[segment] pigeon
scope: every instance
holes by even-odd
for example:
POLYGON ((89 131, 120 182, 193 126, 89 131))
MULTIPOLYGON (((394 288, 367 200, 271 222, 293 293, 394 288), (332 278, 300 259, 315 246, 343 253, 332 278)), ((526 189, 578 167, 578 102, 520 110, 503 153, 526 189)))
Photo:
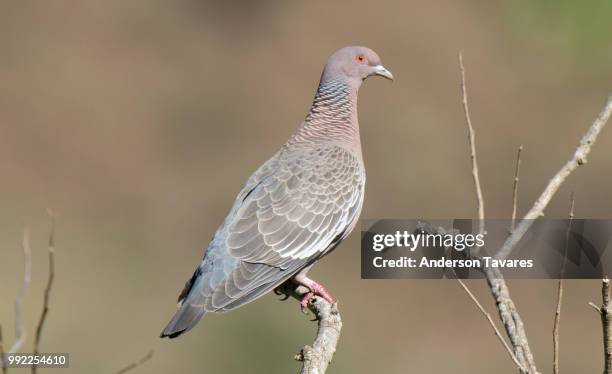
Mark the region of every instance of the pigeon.
POLYGON ((306 118, 281 148, 252 174, 238 194, 224 222, 218 229, 209 245, 201 262, 185 285, 178 299, 178 309, 160 336, 174 338, 192 329, 206 313, 230 311, 256 299, 286 282, 304 286, 309 290, 300 303, 304 308, 315 294, 334 304, 334 298, 322 285, 308 277, 307 273, 314 263, 333 250, 355 228, 364 200, 365 172, 361 148, 357 111, 358 90, 365 79, 372 76, 379 76, 393 80, 393 74, 383 66, 379 57, 373 50, 362 46, 350 46, 339 49, 330 56, 324 67, 318 88, 306 118))

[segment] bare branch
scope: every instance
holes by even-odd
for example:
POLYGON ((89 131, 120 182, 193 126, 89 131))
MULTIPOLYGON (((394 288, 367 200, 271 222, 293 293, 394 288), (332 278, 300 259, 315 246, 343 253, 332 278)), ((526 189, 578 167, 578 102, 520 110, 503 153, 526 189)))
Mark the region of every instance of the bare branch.
POLYGON ((24 298, 31 281, 31 259, 30 236, 29 229, 26 227, 23 232, 22 246, 21 244, 24 260, 24 274, 21 288, 15 299, 15 341, 7 353, 17 353, 25 343, 26 335, 23 319, 23 312, 22 307, 24 298))
MULTIPOLYGON (((493 296, 495 299, 500 318, 503 324, 514 349, 514 356, 519 363, 519 368, 522 373, 537 373, 537 371, 528 341, 522 320, 510 296, 509 291, 502 274, 498 269, 492 268, 488 268, 484 273, 493 296)), ((459 55, 459 62, 461 73, 461 83, 463 104, 468 130, 468 137, 470 145, 470 154, 472 161, 472 172, 476 193, 479 221, 479 234, 484 235, 485 231, 484 222, 484 203, 481 190, 475 148, 475 133, 471 124, 468 105, 465 78, 465 69, 463 65, 462 52, 459 55)))
POLYGON ((557 304, 554 321, 553 330, 553 374, 559 374, 559 327, 563 294, 563 276, 565 271, 567 254, 569 245, 569 239, 571 231, 571 228, 574 216, 574 195, 572 191, 570 199, 570 209, 568 227, 566 232, 565 245, 563 255, 562 264, 559 276, 557 299, 557 304))
POLYGON ((468 139, 470 147, 470 155, 472 163, 472 174, 475 187, 478 210, 479 226, 479 234, 484 235, 485 230, 484 223, 485 214, 484 213, 484 201, 480 182, 475 143, 475 133, 472 124, 468 105, 466 83, 462 52, 459 52, 459 62, 461 74, 461 81, 462 101, 468 133, 468 139))
POLYGON ((542 216, 547 206, 552 198, 571 173, 579 166, 587 163, 587 157, 600 132, 606 124, 612 112, 612 94, 608 99, 606 105, 584 136, 570 160, 566 162, 553 178, 551 179, 546 187, 527 214, 523 218, 512 233, 506 240, 502 246, 496 257, 500 259, 505 259, 528 230, 536 219, 542 216))
POLYGON ((604 374, 608 374, 612 373, 612 306, 611 301, 610 280, 606 278, 602 280, 602 297, 603 301, 601 309, 602 313, 601 314, 603 332, 604 344, 605 367, 604 374))
POLYGON ((154 351, 150 350, 146 355, 137 361, 132 363, 127 366, 116 372, 116 374, 124 374, 140 366, 149 360, 153 357, 154 351))
MULTIPOLYGON (((301 374, 324 374, 328 366, 331 362, 340 336, 342 325, 341 317, 336 303, 331 304, 319 296, 314 296, 308 304, 309 309, 315 316, 318 323, 316 337, 312 346, 306 345, 301 350, 295 357, 296 360, 302 362, 301 374)), ((289 281, 280 286, 276 291, 300 300, 310 291, 306 287, 300 286, 295 287, 293 283, 289 281)))
POLYGON ((509 290, 503 277, 497 268, 489 268, 485 270, 485 275, 489 286, 496 303, 500 318, 513 347, 516 357, 525 369, 522 373, 538 373, 533 356, 528 341, 523 322, 511 297, 509 290))
POLYGON ((518 149, 517 154, 515 170, 513 186, 513 203, 512 207, 511 228, 511 232, 514 231, 516 219, 517 207, 518 190, 519 178, 521 159, 521 155, 523 148, 522 144, 518 149))
POLYGON ((498 338, 514 362, 521 371, 526 371, 516 357, 512 350, 504 339, 489 313, 487 312, 474 295, 460 278, 456 278, 457 280, 465 291, 470 297, 484 316, 486 317, 494 331, 495 334, 498 338))
POLYGON ((604 374, 612 374, 612 300, 610 281, 608 278, 602 279, 602 304, 600 308, 593 303, 588 303, 600 314, 602 325, 604 349, 604 374))
MULTIPOLYGON (((55 246, 55 218, 52 211, 48 209, 48 214, 51 220, 51 225, 49 237, 48 248, 49 272, 47 284, 44 293, 43 308, 36 330, 33 351, 34 354, 38 354, 43 327, 49 310, 49 306, 50 294, 52 287, 55 274, 54 258, 55 246)), ((33 364, 32 369, 32 374, 36 374, 37 366, 33 364)))

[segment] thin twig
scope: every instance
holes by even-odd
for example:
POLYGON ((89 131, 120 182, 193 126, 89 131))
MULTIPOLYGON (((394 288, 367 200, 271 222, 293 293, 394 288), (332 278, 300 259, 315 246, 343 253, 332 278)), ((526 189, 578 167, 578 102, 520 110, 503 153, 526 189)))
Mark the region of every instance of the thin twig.
POLYGON ((597 310, 597 313, 601 313, 601 311, 600 307, 593 303, 594 302, 589 302, 588 305, 592 307, 596 312, 597 310))
POLYGON ((517 208, 518 190, 519 178, 521 159, 521 155, 523 148, 522 144, 518 149, 517 154, 515 169, 514 179, 513 186, 513 203, 512 207, 511 226, 511 232, 514 231, 516 219, 517 208))
POLYGON ((498 329, 489 313, 488 313, 474 295, 460 278, 456 278, 459 283, 465 291, 470 297, 484 316, 486 317, 494 331, 495 334, 503 345, 513 361, 521 371, 525 371, 525 370, 515 355, 512 350, 503 337, 498 329))
POLYGON ((561 269, 559 275, 558 286, 557 301, 553 329, 553 374, 559 374, 559 327, 563 294, 563 277, 564 275, 569 244, 569 240, 571 232, 571 228, 574 216, 574 194, 572 191, 570 198, 570 209, 568 227, 566 233, 565 244, 562 261, 561 269))
POLYGON ((4 355, 5 353, 3 344, 2 327, 0 324, 0 368, 2 368, 2 373, 5 374, 6 374, 8 369, 7 368, 4 362, 4 355))
POLYGON ((508 237, 502 246, 496 257, 500 259, 505 259, 528 230, 536 219, 542 216, 547 206, 560 187, 574 170, 587 162, 587 157, 598 136, 612 114, 612 95, 610 95, 605 106, 581 140, 573 156, 562 167, 550 181, 544 190, 531 208, 516 227, 512 234, 508 237))
POLYGON ((601 322, 602 323, 604 350, 604 374, 612 374, 612 299, 610 281, 607 277, 602 280, 602 303, 601 308, 591 302, 588 304, 592 307, 600 314, 601 322))
POLYGON ((30 236, 29 230, 26 226, 23 231, 22 248, 24 263, 24 272, 22 286, 17 296, 16 296, 14 305, 15 311, 15 341, 7 353, 17 353, 22 347, 25 342, 26 334, 27 336, 23 322, 23 309, 22 307, 24 298, 31 281, 31 259, 30 236))
MULTIPOLYGON (((47 284, 44 293, 43 308, 36 330, 33 352, 34 354, 38 354, 43 327, 49 310, 49 306, 50 294, 52 287, 55 274, 54 258, 55 246, 55 218, 52 210, 47 210, 51 221, 51 225, 49 237, 48 248, 49 272, 47 284)), ((32 365, 32 374, 36 373, 37 365, 32 365)))
MULTIPOLYGON (((302 362, 301 374, 324 374, 334 355, 340 336, 342 325, 341 317, 336 303, 331 304, 324 299, 318 296, 314 296, 308 304, 308 308, 315 316, 317 323, 317 331, 315 340, 312 346, 306 345, 301 350, 295 357, 296 360, 302 362)), ((310 291, 302 286, 297 286, 291 281, 285 283, 274 291, 300 300, 310 291)))
POLYGON ((475 134, 472 124, 469 109, 467 95, 465 72, 462 52, 459 52, 459 61, 461 76, 461 83, 462 101, 468 133, 468 138, 470 149, 470 155, 472 163, 472 173, 475 189, 478 209, 479 229, 479 234, 484 235, 485 232, 484 221, 485 216, 484 211, 484 201, 480 181, 478 164, 476 155, 475 134))
POLYGON ((153 357, 154 351, 150 350, 146 355, 137 361, 130 364, 115 373, 117 374, 124 374, 140 366, 149 360, 153 357))
MULTIPOLYGON (((514 355, 517 359, 521 373, 537 373, 537 371, 531 350, 529 346, 523 322, 510 295, 510 293, 502 274, 497 268, 487 268, 484 272, 489 286, 496 303, 499 315, 514 350, 514 355)), ((459 57, 459 62, 461 73, 461 83, 463 104, 468 130, 468 136, 470 144, 470 154, 473 166, 472 171, 476 193, 478 207, 479 225, 479 234, 485 235, 484 218, 484 203, 481 190, 475 148, 474 131, 470 120, 466 89, 465 76, 465 69, 463 65, 462 55, 460 52, 459 57)))

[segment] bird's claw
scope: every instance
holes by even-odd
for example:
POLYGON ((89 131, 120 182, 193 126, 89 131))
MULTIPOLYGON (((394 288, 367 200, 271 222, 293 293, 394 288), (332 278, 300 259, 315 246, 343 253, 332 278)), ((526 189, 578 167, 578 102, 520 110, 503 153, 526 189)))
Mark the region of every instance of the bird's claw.
POLYGON ((335 302, 333 298, 329 292, 321 285, 315 281, 309 278, 302 276, 303 277, 293 279, 296 283, 305 287, 310 291, 304 295, 300 302, 301 311, 305 314, 308 314, 308 307, 314 296, 319 296, 333 305, 335 302))
POLYGON ((307 295, 306 293, 300 302, 300 304, 301 312, 307 315, 309 310, 308 307, 310 302, 313 298, 316 295, 312 292, 308 292, 307 295))
POLYGON ((279 288, 276 288, 272 291, 277 295, 282 296, 279 300, 279 301, 283 301, 287 300, 290 296, 287 294, 279 290, 279 288))

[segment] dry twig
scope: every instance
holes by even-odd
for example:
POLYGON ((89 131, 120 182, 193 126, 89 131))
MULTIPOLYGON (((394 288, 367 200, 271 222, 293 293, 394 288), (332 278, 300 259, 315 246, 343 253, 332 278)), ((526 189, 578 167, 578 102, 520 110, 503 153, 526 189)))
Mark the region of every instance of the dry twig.
MULTIPOLYGON (((26 336, 25 328, 23 322, 23 312, 22 307, 24 298, 31 281, 31 259, 30 236, 29 230, 26 226, 23 231, 23 237, 21 246, 24 260, 24 272, 22 284, 20 290, 15 299, 14 305, 15 313, 15 341, 6 353, 18 353, 25 342, 26 336)), ((3 362, 3 355, 0 353, 0 366, 5 370, 3 362)))
POLYGON ((23 322, 23 312, 22 307, 24 298, 31 281, 31 259, 30 236, 29 229, 26 227, 23 232, 22 249, 24 260, 24 274, 21 288, 15 299, 15 341, 7 353, 18 353, 25 342, 26 334, 23 322))
POLYGON ((593 303, 589 303, 600 315, 603 333, 604 353, 604 374, 612 374, 612 298, 610 286, 610 281, 607 277, 602 280, 602 304, 600 308, 593 303))
POLYGON ((124 374, 140 366, 149 360, 153 357, 154 351, 150 350, 146 355, 137 361, 130 364, 116 372, 116 374, 124 374))
MULTIPOLYGON (((296 360, 302 362, 301 374, 324 374, 328 366, 331 362, 340 336, 342 325, 341 317, 337 307, 337 303, 331 304, 319 296, 316 296, 311 299, 308 306, 310 310, 315 316, 318 324, 316 337, 312 346, 306 345, 301 350, 295 357, 296 360)), ((296 286, 293 282, 289 281, 278 287, 277 291, 286 295, 301 300, 309 290, 302 286, 296 286)))
POLYGON ((460 278, 456 279, 465 291, 470 297, 484 316, 486 317, 494 331, 495 334, 503 345, 513 361, 521 371, 525 371, 521 364, 516 357, 514 353, 503 337, 498 329, 489 313, 487 312, 474 295, 460 278))
MULTIPOLYGON (((54 258, 55 246, 55 218, 52 211, 48 209, 48 214, 51 220, 51 225, 48 246, 49 273, 46 287, 44 293, 43 308, 36 330, 33 351, 34 354, 38 354, 43 327, 49 310, 50 293, 52 288, 55 274, 54 258)), ((32 374, 36 374, 37 366, 33 364, 32 369, 32 374)))
POLYGON ((470 155, 472 163, 472 174, 475 187, 479 222, 479 234, 484 235, 485 230, 484 223, 485 214, 484 213, 484 202, 479 175, 479 171, 476 154, 475 135, 472 124, 468 105, 466 83, 462 52, 459 52, 459 62, 461 74, 461 81, 462 101, 468 133, 468 139, 470 147, 470 155))
POLYGON ((500 259, 505 259, 528 230, 536 219, 542 216, 548 204, 559 188, 576 168, 586 163, 588 155, 599 134, 607 122, 612 113, 612 94, 608 99, 606 105, 583 137, 573 155, 552 178, 544 190, 528 212, 519 223, 511 235, 506 240, 502 246, 496 257, 500 259))
MULTIPOLYGON (((537 369, 529 346, 528 341, 522 320, 511 297, 503 276, 499 270, 495 268, 489 268, 484 271, 488 284, 495 299, 500 318, 504 326, 508 336, 514 349, 514 356, 520 364, 519 366, 521 373, 537 373, 537 369)), ((476 194, 478 208, 479 226, 479 234, 484 235, 485 231, 484 222, 484 203, 480 184, 479 173, 475 149, 475 133, 471 124, 467 99, 465 76, 462 54, 460 52, 459 60, 461 79, 462 102, 468 128, 468 137, 470 145, 470 154, 472 161, 472 172, 476 194)))
POLYGON ((511 232, 514 231, 516 219, 517 207, 518 192, 519 176, 520 171, 521 155, 523 148, 522 144, 518 149, 517 154, 515 170, 513 185, 513 203, 512 207, 511 226, 511 232))
POLYGON ((569 240, 571 232, 571 228, 574 216, 574 195, 572 192, 570 199, 570 209, 568 227, 566 232, 565 245, 563 255, 562 264, 559 276, 557 299, 557 304, 554 321, 553 332, 553 374, 559 374, 559 327, 563 294, 563 276, 565 271, 566 261, 569 244, 569 240))

